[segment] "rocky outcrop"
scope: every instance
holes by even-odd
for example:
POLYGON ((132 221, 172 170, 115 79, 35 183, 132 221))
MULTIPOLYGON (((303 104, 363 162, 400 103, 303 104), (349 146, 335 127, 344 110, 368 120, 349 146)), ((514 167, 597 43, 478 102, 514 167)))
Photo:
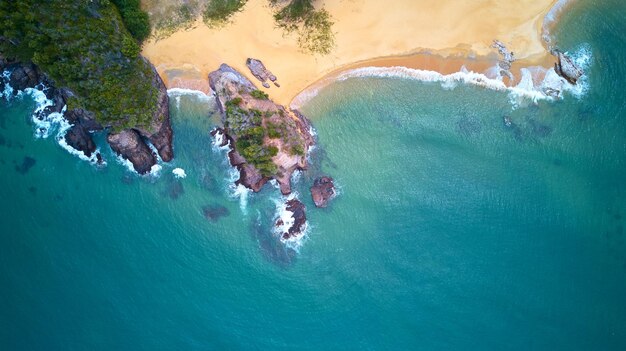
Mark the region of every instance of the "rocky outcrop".
POLYGON ((331 177, 323 176, 316 179, 315 180, 313 185, 310 189, 312 197, 316 207, 321 208, 326 208, 330 200, 334 197, 336 193, 333 180, 331 177))
POLYGON ((514 77, 510 70, 512 66, 512 64, 515 60, 514 53, 508 50, 505 44, 498 40, 494 40, 494 41, 491 47, 497 49, 501 57, 498 61, 499 73, 502 76, 507 76, 512 82, 514 79, 514 77))
POLYGON ((304 232, 306 228, 306 213, 304 204, 295 198, 294 198, 289 200, 285 203, 286 209, 290 214, 291 218, 289 219, 289 223, 285 223, 285 220, 279 217, 276 223, 276 226, 279 230, 281 240, 288 240, 300 237, 304 232))
POLYGON ((584 73, 582 69, 575 64, 571 58, 564 53, 558 50, 552 52, 555 57, 556 55, 557 61, 555 64, 555 72, 565 79, 570 83, 575 85, 580 78, 584 73))
POLYGON ((209 74, 210 85, 215 94, 217 105, 222 115, 223 128, 219 130, 230 145, 229 159, 231 164, 239 170, 240 179, 236 182, 258 192, 263 185, 274 178, 277 182, 283 195, 291 194, 290 178, 294 171, 307 169, 306 154, 315 141, 309 131, 310 125, 307 119, 296 111, 292 111, 265 98, 252 95, 258 89, 247 79, 227 64, 222 64, 219 69, 209 74), (262 144, 249 145, 250 136, 253 132, 262 138, 262 144), (243 139, 241 145, 247 146, 248 150, 238 150, 238 139, 243 139), (244 157, 246 152, 250 153, 258 150, 254 157, 244 157), (270 159, 270 162, 259 163, 260 158, 270 159), (269 150, 277 151, 273 156, 269 155, 269 150))
POLYGON ((146 139, 156 148, 159 155, 163 161, 168 162, 172 160, 174 155, 172 146, 173 134, 171 127, 169 112, 169 99, 166 88, 160 76, 153 65, 152 68, 154 74, 153 85, 157 88, 158 92, 157 107, 151 124, 145 128, 136 128, 142 137, 146 139))
POLYGON ((246 65, 250 70, 253 75, 260 81, 265 88, 269 88, 270 86, 268 80, 274 83, 275 86, 280 87, 280 86, 275 75, 265 67, 262 61, 252 58, 248 58, 246 61, 246 65))
POLYGON ((115 152, 131 162, 135 170, 140 174, 144 174, 148 173, 157 161, 155 156, 136 130, 132 129, 128 129, 117 133, 112 133, 108 135, 107 140, 114 152, 115 152))

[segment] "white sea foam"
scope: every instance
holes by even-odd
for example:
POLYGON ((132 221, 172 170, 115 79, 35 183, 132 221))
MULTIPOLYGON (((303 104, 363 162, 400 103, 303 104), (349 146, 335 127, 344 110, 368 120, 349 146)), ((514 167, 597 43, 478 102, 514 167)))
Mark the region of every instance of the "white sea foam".
POLYGON ((185 170, 181 168, 174 168, 172 171, 172 172, 175 177, 175 178, 182 179, 186 178, 187 175, 186 174, 185 170))
POLYGON ((159 177, 161 172, 163 168, 159 163, 153 165, 148 173, 149 176, 154 177, 159 177))
POLYGON ((0 80, 1 78, 5 85, 4 90, 0 92, 0 98, 4 97, 8 100, 12 99, 14 88, 9 84, 9 80, 11 72, 7 70, 0 75, 0 80))
POLYGON ((172 88, 167 90, 168 95, 170 98, 175 97, 179 98, 181 96, 185 95, 197 97, 199 99, 205 101, 209 101, 210 97, 206 94, 203 92, 199 90, 188 89, 184 88, 172 88))
MULTIPOLYGON (((541 100, 546 100, 551 101, 555 99, 546 93, 546 88, 552 88, 561 91, 565 90, 570 91, 586 90, 581 86, 585 86, 584 81, 575 87, 568 83, 561 77, 550 75, 548 80, 544 80, 539 86, 535 86, 529 69, 521 69, 522 78, 518 85, 511 87, 506 86, 502 80, 490 78, 483 74, 465 70, 445 75, 434 71, 407 68, 405 67, 397 66, 395 67, 369 67, 359 68, 347 71, 339 75, 338 80, 345 80, 350 78, 373 77, 415 79, 421 81, 438 83, 446 89, 453 89, 459 84, 468 84, 496 91, 507 92, 513 108, 516 108, 529 102, 536 103, 541 100)), ((580 62, 584 62, 586 57, 590 57, 590 53, 581 56, 580 62)), ((585 52, 590 51, 585 48, 585 52)))
POLYGON ((222 144, 224 141, 225 136, 224 135, 221 131, 217 130, 215 133, 214 137, 213 146, 213 150, 217 152, 221 152, 225 151, 230 150, 230 141, 227 141, 227 142, 223 147, 222 144))

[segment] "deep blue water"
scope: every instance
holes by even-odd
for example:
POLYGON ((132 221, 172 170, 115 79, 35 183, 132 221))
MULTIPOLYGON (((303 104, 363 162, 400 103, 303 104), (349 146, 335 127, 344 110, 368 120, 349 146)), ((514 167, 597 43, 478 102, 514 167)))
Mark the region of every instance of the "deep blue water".
POLYGON ((208 132, 215 123, 210 102, 193 96, 171 97, 176 158, 158 177, 137 178, 116 162, 109 148, 102 148, 109 165, 99 170, 62 150, 52 139, 35 139, 29 122, 33 103, 27 96, 0 107, 0 350, 221 350, 230 349, 617 350, 626 350, 626 245, 624 230, 626 215, 626 104, 623 91, 626 78, 625 6, 618 1, 582 2, 565 15, 554 34, 561 48, 573 52, 586 47, 593 55, 587 74, 588 92, 582 96, 512 108, 508 94, 465 85, 446 90, 438 84, 391 78, 356 78, 332 84, 302 109, 316 127, 318 142, 311 169, 295 185, 308 210, 310 236, 297 253, 277 242, 270 230, 279 193, 270 186, 241 202, 229 186, 232 175, 222 152, 214 148, 208 132), (323 173, 334 176, 341 192, 328 209, 315 209, 306 191, 313 177, 323 173), (202 215, 204 206, 225 206, 229 214, 212 223, 202 215), (186 179, 175 179, 170 172, 175 167, 186 169, 186 179), (505 127, 503 117, 508 115, 517 127, 505 127))

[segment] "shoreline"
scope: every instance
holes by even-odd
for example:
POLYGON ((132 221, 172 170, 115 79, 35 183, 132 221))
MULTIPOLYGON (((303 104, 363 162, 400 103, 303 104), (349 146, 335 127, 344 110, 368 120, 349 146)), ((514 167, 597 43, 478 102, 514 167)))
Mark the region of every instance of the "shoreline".
POLYGON ((299 107, 303 102, 303 96, 310 95, 333 81, 343 72, 365 67, 404 67, 448 74, 458 72, 463 68, 478 73, 485 73, 496 65, 498 58, 497 51, 489 47, 494 39, 502 39, 517 55, 512 69, 517 81, 507 83, 508 87, 520 81, 520 69, 531 66, 550 68, 554 61, 549 52, 546 31, 557 22, 564 5, 570 5, 573 1, 556 0, 528 1, 494 7, 484 1, 463 5, 445 2, 417 16, 423 19, 433 17, 416 30, 414 35, 397 37, 397 33, 405 33, 407 29, 399 25, 390 25, 389 21, 414 20, 416 16, 401 13, 402 6, 419 7, 424 1, 401 0, 397 7, 390 9, 390 19, 375 18, 375 23, 371 24, 372 18, 383 5, 355 0, 343 5, 326 1, 321 2, 334 18, 337 46, 330 55, 320 57, 304 54, 299 51, 293 37, 284 37, 282 31, 274 27, 271 11, 263 0, 250 0, 242 12, 235 15, 232 23, 223 28, 210 29, 200 23, 190 30, 181 30, 162 40, 148 42, 142 52, 157 68, 166 82, 168 89, 185 88, 209 93, 207 73, 223 62, 230 64, 271 96, 274 101, 285 106, 299 107), (259 58, 278 78, 282 88, 263 89, 244 64, 247 57, 259 58), (468 11, 477 16, 483 13, 490 13, 491 17, 480 21, 464 19, 468 11), (513 16, 510 11, 531 6, 524 14, 513 16), (438 33, 421 37, 419 33, 429 33, 434 27, 438 33), (455 33, 447 35, 453 25, 455 33), (369 28, 358 28, 368 23, 369 28), (235 44, 227 45, 235 39, 235 44))

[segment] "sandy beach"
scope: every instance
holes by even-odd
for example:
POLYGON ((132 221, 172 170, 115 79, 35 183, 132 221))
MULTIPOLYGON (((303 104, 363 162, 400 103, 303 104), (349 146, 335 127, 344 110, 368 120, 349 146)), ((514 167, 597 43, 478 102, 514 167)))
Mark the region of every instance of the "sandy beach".
POLYGON ((432 70, 444 73, 458 71, 463 65, 472 70, 479 72, 493 65, 497 57, 495 49, 489 48, 494 39, 499 39, 523 61, 546 64, 547 51, 541 38, 543 19, 556 0, 524 0, 514 1, 476 0, 465 2, 450 0, 396 0, 390 3, 366 0, 320 0, 315 6, 324 6, 333 17, 336 46, 332 53, 326 56, 315 56, 301 52, 297 45, 295 35, 285 36, 281 29, 276 28, 272 11, 266 0, 249 0, 243 11, 234 15, 232 23, 218 29, 209 29, 199 19, 193 29, 179 31, 165 39, 146 42, 142 52, 157 68, 169 87, 182 87, 208 92, 207 74, 224 63, 231 65, 260 85, 251 75, 245 64, 246 58, 253 57, 261 60, 276 75, 281 86, 264 89, 278 103, 288 105, 302 91, 324 77, 350 68, 368 66, 400 66, 432 70))

